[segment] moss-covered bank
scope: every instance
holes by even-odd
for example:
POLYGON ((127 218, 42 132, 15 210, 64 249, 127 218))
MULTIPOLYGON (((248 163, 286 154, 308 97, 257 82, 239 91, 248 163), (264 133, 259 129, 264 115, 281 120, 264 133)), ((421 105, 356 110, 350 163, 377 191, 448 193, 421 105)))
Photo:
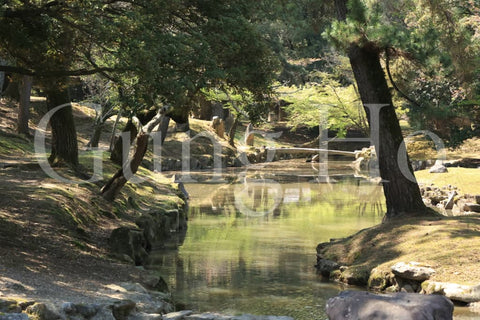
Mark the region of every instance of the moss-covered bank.
POLYGON ((356 285, 367 286, 371 289, 376 290, 398 291, 403 289, 407 291, 422 291, 420 283, 410 282, 399 283, 399 278, 392 273, 392 266, 399 262, 416 262, 434 269, 435 273, 429 277, 429 282, 453 283, 461 285, 476 286, 480 284, 480 276, 478 248, 480 247, 480 215, 470 215, 468 216, 428 218, 413 218, 406 220, 388 222, 366 229, 362 230, 350 237, 319 244, 317 248, 319 264, 323 269, 323 273, 333 279, 356 285), (338 263, 325 269, 325 259, 338 263), (410 286, 405 289, 406 283, 410 286))

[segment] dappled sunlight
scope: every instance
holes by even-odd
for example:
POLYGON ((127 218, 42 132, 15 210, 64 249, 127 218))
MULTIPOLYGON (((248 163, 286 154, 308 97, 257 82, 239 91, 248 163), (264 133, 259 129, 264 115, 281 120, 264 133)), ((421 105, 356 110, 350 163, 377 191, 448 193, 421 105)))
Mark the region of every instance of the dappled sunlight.
POLYGON ((439 219, 411 219, 407 225, 403 222, 392 222, 373 227, 338 243, 333 245, 324 252, 327 257, 348 265, 363 265, 369 270, 377 267, 381 270, 389 271, 394 263, 402 261, 417 261, 434 267, 440 267, 436 274, 432 276, 432 281, 445 281, 468 284, 480 282, 478 249, 480 245, 480 215, 464 217, 446 217, 439 219))

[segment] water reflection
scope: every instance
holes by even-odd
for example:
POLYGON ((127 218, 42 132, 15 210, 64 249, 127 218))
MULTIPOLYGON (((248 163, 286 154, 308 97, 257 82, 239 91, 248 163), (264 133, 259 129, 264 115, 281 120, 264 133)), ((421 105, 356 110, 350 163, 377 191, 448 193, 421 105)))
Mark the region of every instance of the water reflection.
POLYGON ((172 288, 175 298, 190 307, 202 311, 217 311, 231 313, 244 313, 288 315, 296 319, 325 319, 324 306, 327 299, 342 290, 342 286, 322 281, 315 273, 315 247, 319 242, 348 235, 381 221, 383 194, 380 186, 347 174, 343 171, 336 172, 335 183, 316 183, 307 167, 286 172, 285 165, 277 167, 235 176, 231 185, 198 183, 185 185, 191 198, 188 230, 183 244, 176 250, 159 251, 153 267, 158 269, 172 288))

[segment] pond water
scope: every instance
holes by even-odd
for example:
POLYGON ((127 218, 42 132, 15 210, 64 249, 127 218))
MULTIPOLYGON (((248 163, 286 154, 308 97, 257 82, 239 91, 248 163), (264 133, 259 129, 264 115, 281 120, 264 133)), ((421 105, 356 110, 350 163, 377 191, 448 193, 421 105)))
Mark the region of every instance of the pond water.
POLYGON ((157 270, 167 282, 172 291, 175 301, 184 304, 185 308, 201 311, 214 311, 229 314, 287 315, 299 320, 327 319, 325 312, 325 302, 346 288, 339 284, 325 281, 315 273, 316 245, 332 238, 344 237, 381 222, 385 206, 382 187, 363 178, 354 177, 352 169, 346 163, 330 161, 328 171, 330 179, 318 174, 318 170, 307 163, 292 160, 273 163, 266 167, 256 167, 239 171, 226 171, 222 177, 227 181, 211 183, 209 173, 199 173, 190 175, 198 182, 184 184, 191 198, 187 235, 153 252, 151 269, 157 270))
POLYGON ((380 213, 384 201, 381 187, 362 179, 354 178, 350 168, 338 162, 328 170, 331 177, 329 182, 308 164, 297 161, 287 161, 273 164, 267 168, 259 168, 227 173, 227 178, 232 177, 237 182, 228 184, 201 182, 184 185, 190 195, 190 208, 187 234, 177 246, 157 250, 153 257, 154 265, 170 286, 176 301, 184 302, 187 307, 202 311, 215 311, 232 314, 244 313, 259 314, 287 315, 297 319, 325 319, 325 301, 344 289, 340 285, 324 281, 315 273, 316 245, 330 239, 349 235, 359 230, 379 223, 382 217, 380 213))

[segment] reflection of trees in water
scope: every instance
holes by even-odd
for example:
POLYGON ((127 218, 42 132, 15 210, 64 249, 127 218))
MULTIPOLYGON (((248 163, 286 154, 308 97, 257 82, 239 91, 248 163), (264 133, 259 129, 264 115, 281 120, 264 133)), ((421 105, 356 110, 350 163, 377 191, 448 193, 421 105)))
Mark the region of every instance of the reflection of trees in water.
POLYGON ((291 207, 297 205, 312 205, 324 203, 333 207, 340 212, 354 209, 361 215, 368 213, 383 214, 384 200, 381 186, 360 178, 355 178, 351 176, 333 177, 337 180, 330 179, 330 183, 313 183, 311 178, 304 176, 293 177, 289 177, 286 183, 284 181, 285 177, 279 177, 274 180, 268 174, 264 180, 262 175, 247 178, 243 175, 238 178, 235 183, 226 185, 210 184, 196 185, 196 200, 199 204, 192 204, 191 215, 202 214, 209 214, 240 217, 245 215, 254 216, 276 217, 288 215, 291 207))

